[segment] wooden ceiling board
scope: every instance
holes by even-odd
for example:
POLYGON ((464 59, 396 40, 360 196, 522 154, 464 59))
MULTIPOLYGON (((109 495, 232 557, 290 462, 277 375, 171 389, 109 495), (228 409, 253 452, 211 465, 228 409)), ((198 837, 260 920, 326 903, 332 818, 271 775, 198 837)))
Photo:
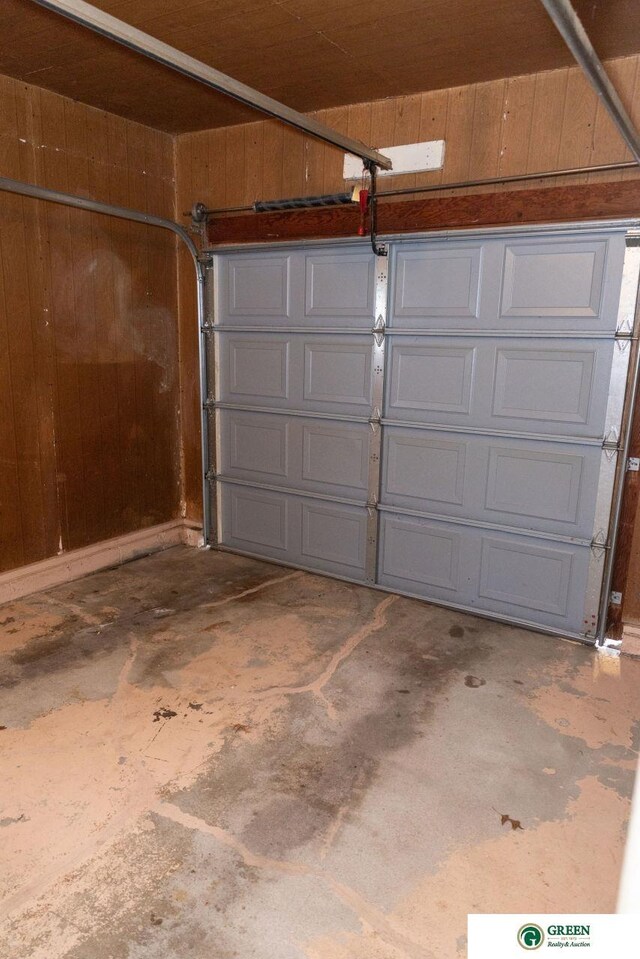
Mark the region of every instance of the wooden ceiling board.
POLYGON ((377 23, 391 15, 389 11, 393 11, 393 16, 398 19, 408 17, 425 9, 425 0, 395 0, 391 6, 383 5, 373 7, 368 0, 355 0, 350 4, 345 4, 343 0, 328 0, 320 4, 315 0, 282 0, 282 5, 287 11, 313 25, 317 29, 331 34, 335 28, 356 30, 363 24, 377 23))
MULTIPOLYGON (((181 50, 304 112, 381 98, 455 87, 571 65, 572 59, 539 0, 492 0, 490 4, 469 0, 394 0, 394 4, 374 6, 365 0, 139 0, 96 0, 95 5, 181 50)), ((258 114, 44 9, 31 0, 2 0, 0 7, 0 35, 9 39, 0 51, 0 72, 171 133, 224 126, 258 119, 258 114)), ((640 4, 635 0, 573 0, 603 60, 640 52, 640 4)))

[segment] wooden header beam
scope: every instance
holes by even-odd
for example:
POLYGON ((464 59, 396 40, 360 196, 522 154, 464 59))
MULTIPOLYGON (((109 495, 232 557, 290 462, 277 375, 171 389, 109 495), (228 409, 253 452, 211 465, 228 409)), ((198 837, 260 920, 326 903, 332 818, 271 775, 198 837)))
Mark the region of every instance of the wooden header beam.
MULTIPOLYGON (((625 181, 454 196, 440 196, 423 199, 392 202, 378 202, 378 235, 462 228, 481 228, 493 226, 640 217, 640 179, 625 181)), ((303 240, 307 239, 357 236, 360 214, 355 206, 351 206, 273 213, 210 217, 207 226, 207 238, 210 245, 303 240)))

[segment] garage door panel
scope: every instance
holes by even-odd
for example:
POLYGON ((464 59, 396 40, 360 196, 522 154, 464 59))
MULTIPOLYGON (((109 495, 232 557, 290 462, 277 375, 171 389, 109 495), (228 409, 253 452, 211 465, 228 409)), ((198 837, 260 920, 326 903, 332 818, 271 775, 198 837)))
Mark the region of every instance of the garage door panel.
POLYGON ((342 326, 345 320, 353 321, 347 325, 372 327, 374 308, 374 277, 375 261, 371 252, 354 254, 329 252, 323 253, 307 254, 305 258, 305 301, 304 318, 310 320, 323 319, 333 321, 331 325, 342 326))
POLYGON ((364 580, 367 521, 366 508, 337 503, 330 503, 281 492, 255 489, 222 482, 222 541, 226 546, 294 565, 307 567, 357 580, 364 580))
POLYGON ((556 243, 543 246, 523 243, 506 245, 505 251, 501 305, 501 318, 526 318, 551 317, 557 319, 591 320, 600 316, 604 282, 604 271, 607 242, 603 240, 592 242, 556 243))
POLYGON ((346 509, 337 505, 306 501, 301 502, 302 523, 302 541, 301 548, 304 565, 316 567, 327 568, 337 565, 351 570, 353 574, 363 575, 364 571, 366 543, 367 521, 366 513, 362 510, 346 509))
POLYGON ((392 291, 389 322, 391 328, 434 330, 455 329, 556 331, 567 330, 613 330, 615 326, 625 245, 624 236, 601 234, 563 238, 518 238, 510 240, 488 237, 483 240, 403 243, 392 252, 392 291))
POLYGON ((226 260, 226 277, 224 302, 220 319, 224 322, 254 321, 267 317, 272 324, 278 320, 284 322, 290 319, 292 300, 292 262, 294 255, 279 254, 281 255, 255 255, 247 257, 230 258, 226 260))
POLYGON ((233 336, 228 339, 228 388, 229 396, 238 399, 253 397, 257 399, 288 399, 289 345, 286 341, 270 341, 253 338, 233 336))
POLYGON ((241 413, 237 411, 223 411, 221 424, 223 457, 220 465, 222 474, 246 478, 278 481, 287 480, 290 472, 289 443, 290 425, 284 417, 241 413))
POLYGON ((563 546, 536 546, 529 542, 482 536, 479 598, 494 600, 509 606, 523 607, 532 613, 547 612, 563 617, 567 614, 573 554, 570 548, 563 546))
POLYGON ((446 594, 453 600, 453 595, 460 592, 460 561, 461 533, 450 526, 391 515, 383 517, 382 554, 381 577, 392 577, 410 583, 422 590, 433 588, 438 592, 433 594, 442 597, 446 594))
POLYGON ((394 505, 404 505, 419 508, 437 510, 452 506, 464 507, 465 471, 467 452, 467 440, 451 434, 444 435, 420 431, 397 430, 386 428, 383 442, 383 462, 382 501, 394 505))
POLYGON ((475 341, 470 337, 404 337, 389 335, 389 380, 386 392, 386 416, 392 420, 421 422, 434 425, 497 429, 502 431, 557 435, 601 436, 606 407, 614 344, 610 339, 561 339, 488 336, 475 341))
POLYGON ((218 299, 217 315, 219 323, 225 327, 241 326, 264 327, 283 326, 316 328, 319 320, 328 327, 371 329, 374 315, 374 283, 375 259, 370 249, 359 251, 291 251, 287 253, 264 252, 235 255, 226 258, 222 282, 223 290, 218 299))
POLYGON ((556 543, 530 536, 524 536, 385 512, 381 517, 381 544, 380 583, 390 588, 420 596, 428 600, 465 607, 572 632, 584 632, 584 594, 586 589, 590 548, 566 543, 556 543))
POLYGON ((511 515, 513 525, 521 525, 522 520, 578 525, 578 514, 582 496, 582 510, 584 517, 582 528, 585 536, 589 536, 601 457, 599 448, 584 451, 562 451, 518 446, 490 445, 488 449, 488 462, 485 507, 492 514, 511 515))
POLYGON ((381 504, 438 515, 465 518, 484 523, 591 539, 593 530, 593 517, 602 455, 600 447, 538 441, 395 427, 384 427, 381 504))
POLYGON ((504 616, 583 635, 594 623, 585 623, 585 596, 587 589, 591 551, 588 547, 566 543, 550 544, 546 541, 492 533, 484 535, 481 552, 480 585, 477 598, 472 603, 473 607, 504 616))
POLYGON ((366 502, 370 432, 368 425, 301 417, 288 417, 282 414, 254 413, 238 410, 221 410, 220 415, 221 445, 219 472, 223 477, 264 485, 278 486, 366 502))
POLYGON ((372 356, 371 337, 352 334, 334 336, 322 335, 226 332, 220 335, 220 372, 219 393, 221 401, 246 406, 266 407, 369 416, 371 402, 371 366, 372 356))
POLYGON ((317 342, 308 340, 304 345, 304 400, 310 403, 330 404, 334 409, 338 406, 358 406, 368 410, 371 402, 371 365, 372 353, 370 343, 317 342))
POLYGON ((492 416, 521 419, 586 424, 592 399, 594 372, 598 349, 595 345, 588 350, 566 349, 498 349, 496 355, 496 368, 492 416))
POLYGON ((289 526, 289 505, 286 499, 268 491, 238 487, 226 487, 223 499, 223 527, 225 534, 225 540, 246 550, 260 548, 272 555, 285 556, 291 547, 291 540, 289 526))
POLYGON ((336 424, 328 424, 316 421, 302 424, 302 486, 312 489, 328 489, 352 492, 356 491, 366 496, 368 476, 369 440, 371 433, 366 425, 336 424))
POLYGON ((623 235, 600 235, 569 240, 557 239, 543 243, 522 239, 504 243, 504 253, 499 315, 502 325, 531 329, 584 330, 615 330, 625 243, 623 235))
POLYGON ((394 287, 391 325, 407 327, 441 327, 443 320, 457 319, 466 321, 466 325, 475 325, 468 321, 477 319, 480 305, 480 281, 482 246, 473 244, 441 249, 435 248, 399 249, 394 258, 394 287))
POLYGON ((448 413, 468 415, 471 411, 473 376, 476 351, 473 346, 462 346, 440 343, 429 344, 413 342, 393 345, 391 372, 391 386, 389 396, 389 410, 405 411, 418 415, 424 413, 448 413))

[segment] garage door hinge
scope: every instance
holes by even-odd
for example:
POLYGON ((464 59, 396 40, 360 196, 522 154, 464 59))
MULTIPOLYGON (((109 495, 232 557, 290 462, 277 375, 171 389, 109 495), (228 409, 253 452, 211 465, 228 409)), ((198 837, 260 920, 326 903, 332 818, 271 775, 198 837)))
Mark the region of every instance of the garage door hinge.
POLYGON ((620 352, 625 352, 629 347, 629 345, 632 339, 631 335, 624 333, 616 333, 615 337, 615 341, 620 352))
POLYGON ((633 338, 633 318, 627 314, 620 323, 615 332, 616 339, 629 338, 627 339, 633 338))
POLYGON ((205 473, 205 478, 207 482, 212 483, 216 482, 217 476, 216 471, 212 468, 205 473))
POLYGON ((203 409, 210 410, 215 409, 216 405, 216 401, 210 397, 203 402, 203 409))
POLYGON ((379 314, 376 319, 372 331, 377 346, 381 347, 384 341, 385 331, 385 321, 383 315, 379 314))
POLYGON ((373 412, 368 421, 370 425, 373 432, 374 432, 380 427, 381 423, 381 412, 378 408, 374 408, 373 412))
POLYGON ((612 427, 605 437, 602 444, 602 448, 604 451, 607 459, 611 460, 621 449, 619 442, 619 437, 618 430, 614 427, 612 427))
POLYGON ((610 548, 607 542, 606 535, 603 530, 599 530, 593 538, 590 544, 590 548, 594 554, 598 554, 600 552, 604 553, 610 548))
POLYGON ((367 501, 366 506, 368 512, 370 517, 374 516, 377 509, 378 502, 377 497, 374 496, 367 501))

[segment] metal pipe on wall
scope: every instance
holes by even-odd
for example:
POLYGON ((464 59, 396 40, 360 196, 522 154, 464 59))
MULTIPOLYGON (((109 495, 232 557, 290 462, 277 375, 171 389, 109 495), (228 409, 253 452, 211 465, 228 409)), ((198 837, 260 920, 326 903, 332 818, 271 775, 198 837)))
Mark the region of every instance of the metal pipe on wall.
POLYGON ((37 199, 60 204, 91 212, 104 214, 169 230, 175 233, 185 244, 197 264, 199 254, 194 242, 186 229, 174 221, 161 217, 127 208, 109 204, 83 197, 4 177, 0 177, 0 191, 9 192, 37 199))
POLYGON ((636 161, 640 164, 640 135, 605 70, 570 0, 541 0, 547 12, 592 86, 611 116, 619 132, 631 151, 636 161))
MULTIPOLYGON (((89 212, 107 215, 164 229, 172 232, 184 242, 192 258, 195 268, 199 294, 197 299, 200 369, 204 366, 202 329, 204 322, 204 272, 205 268, 195 243, 185 228, 169 219, 83 197, 0 176, 0 191, 8 192, 35 199, 59 204, 89 212)), ((205 546, 208 541, 210 526, 210 507, 206 479, 203 474, 202 481, 203 503, 203 531, 205 546)), ((206 439, 206 417, 203 409, 201 420, 203 432, 203 439, 206 439)))
MULTIPOLYGON (((378 200, 393 196, 410 195, 460 189, 520 182, 559 177, 583 175, 592 173, 613 172, 633 168, 638 169, 638 163, 634 160, 614 163, 596 165, 589 167, 579 167, 504 176, 471 180, 444 182, 418 187, 411 187, 377 191, 378 200)), ((262 205, 266 202, 286 203, 286 199, 278 201, 256 201, 252 204, 227 208, 209 209, 200 204, 198 214, 200 223, 207 216, 246 212, 264 212, 262 205)))

